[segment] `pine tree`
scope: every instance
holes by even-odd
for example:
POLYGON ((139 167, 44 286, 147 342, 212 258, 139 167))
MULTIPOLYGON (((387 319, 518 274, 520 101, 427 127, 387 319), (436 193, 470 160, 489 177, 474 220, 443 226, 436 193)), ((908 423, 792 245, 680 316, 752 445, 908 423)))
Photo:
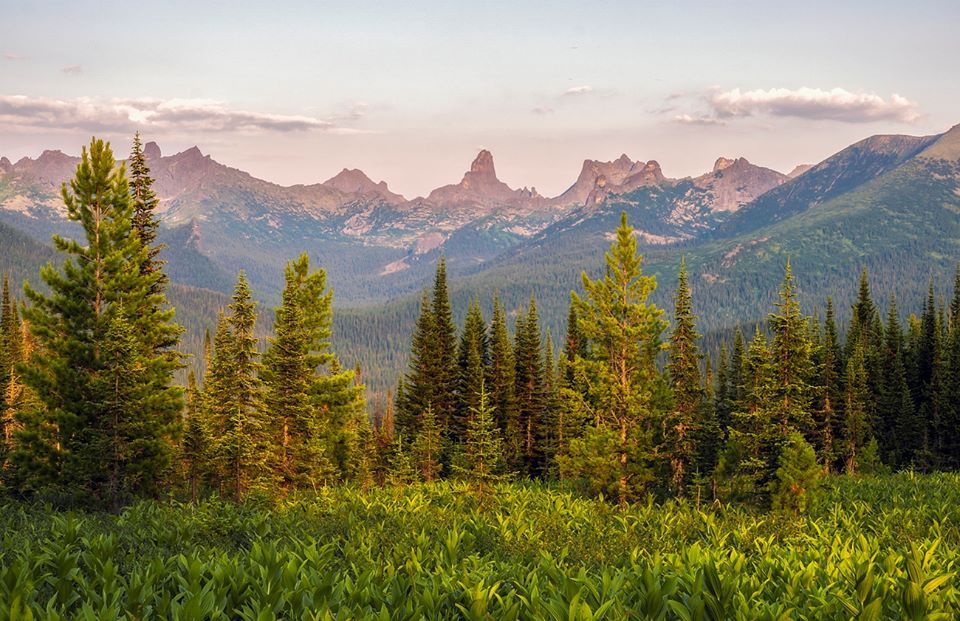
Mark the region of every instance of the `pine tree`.
POLYGON ((494 484, 506 478, 502 471, 503 459, 501 438, 493 417, 493 412, 487 397, 485 386, 481 385, 481 391, 478 407, 474 409, 468 423, 466 447, 466 467, 458 468, 462 476, 476 485, 478 497, 482 503, 494 484))
POLYGON ((184 476, 189 488, 191 501, 196 502, 200 485, 209 475, 209 465, 208 461, 212 443, 207 423, 204 416, 203 397, 197 383, 195 375, 191 369, 188 374, 186 407, 183 439, 181 445, 181 458, 183 462, 184 476))
POLYGON ((266 441, 263 417, 262 390, 259 373, 261 367, 259 359, 258 340, 254 333, 257 316, 255 302, 245 274, 240 271, 230 306, 230 314, 226 320, 230 333, 227 364, 229 393, 225 395, 223 429, 219 447, 220 459, 224 466, 224 480, 235 500, 239 501, 252 489, 263 485, 266 441))
POLYGON ((512 432, 519 434, 513 441, 520 444, 519 461, 511 465, 521 472, 531 477, 538 477, 542 474, 543 460, 542 449, 537 442, 543 422, 544 410, 544 396, 541 334, 535 298, 531 297, 527 311, 522 317, 522 321, 518 320, 514 351, 515 363, 515 392, 517 407, 517 429, 512 432))
POLYGON ((433 312, 428 294, 423 292, 420 305, 420 311, 413 334, 408 370, 406 376, 397 388, 396 427, 398 433, 415 435, 419 415, 428 407, 433 408, 438 388, 438 379, 436 375, 437 360, 434 353, 435 345, 433 337, 435 332, 433 312))
POLYGON ((389 449, 387 482, 392 485, 401 486, 408 485, 416 482, 418 478, 414 464, 408 448, 401 433, 396 436, 389 449))
POLYGON ((922 432, 923 422, 915 418, 915 410, 907 383, 906 367, 904 360, 904 337, 901 328, 895 299, 891 298, 884 335, 881 377, 877 410, 876 431, 879 451, 885 463, 907 465, 914 461, 922 446, 923 436, 922 432))
MULTIPOLYGON (((298 267, 306 267, 306 254, 297 263, 291 262, 286 267, 285 282, 280 305, 275 311, 273 334, 264 357, 263 378, 265 407, 270 416, 268 433, 271 472, 283 490, 307 485, 311 478, 310 474, 314 460, 308 449, 314 447, 312 435, 316 422, 317 411, 310 400, 310 390, 315 371, 311 351, 319 345, 311 342, 311 334, 307 327, 300 296, 306 275, 298 267)), ((321 298, 321 303, 328 300, 321 298)))
POLYGON ((434 394, 431 402, 442 428, 449 429, 453 419, 456 402, 456 391, 458 372, 456 356, 456 331, 448 291, 445 259, 441 257, 437 264, 432 300, 432 314, 433 322, 432 347, 435 365, 434 378, 434 394))
POLYGON ((551 332, 547 330, 543 353, 543 412, 537 441, 542 458, 541 473, 546 478, 556 478, 557 468, 556 458, 559 452, 560 422, 558 403, 557 370, 555 362, 555 349, 551 332))
POLYGON ((836 325, 832 298, 828 297, 827 302, 823 337, 820 344, 819 363, 819 374, 816 425, 820 458, 826 471, 831 472, 838 457, 838 441, 840 437, 844 398, 842 381, 845 374, 845 368, 836 325))
POLYGON ((450 441, 457 445, 465 442, 466 424, 471 412, 477 407, 479 400, 479 391, 485 369, 489 364, 488 346, 485 321, 478 301, 472 301, 469 306, 458 349, 458 379, 457 400, 454 417, 449 430, 450 441))
MULTIPOLYGON (((152 187, 154 179, 150 177, 150 171, 143 151, 139 131, 134 138, 131 155, 128 161, 130 197, 133 204, 132 226, 145 250, 145 255, 140 263, 140 272, 144 275, 159 273, 158 277, 154 280, 151 292, 155 294, 164 294, 169 279, 163 272, 164 262, 158 257, 164 246, 156 241, 160 223, 155 213, 160 201, 152 187)), ((173 342, 165 345, 170 347, 173 342)))
POLYGON ((922 455, 919 460, 924 468, 935 468, 943 455, 942 435, 942 427, 945 416, 944 371, 941 333, 937 316, 937 308, 933 284, 931 280, 927 299, 921 319, 919 339, 917 351, 917 370, 918 394, 915 401, 920 417, 923 421, 924 437, 922 455))
POLYGON ((775 400, 775 366, 766 338, 758 324, 746 355, 743 360, 742 389, 743 398, 733 416, 733 424, 717 471, 730 497, 762 503, 776 469, 781 447, 779 421, 772 416, 770 406, 775 400))
POLYGON ((652 455, 651 434, 662 411, 666 393, 665 382, 654 361, 662 349, 661 336, 666 326, 662 316, 664 311, 646 302, 656 286, 655 277, 642 275, 642 258, 637 252, 636 239, 624 213, 614 243, 606 256, 606 269, 603 278, 592 280, 584 273, 582 277, 585 298, 572 293, 572 301, 576 308, 579 329, 589 344, 589 358, 576 357, 575 364, 590 378, 589 393, 597 405, 599 426, 614 433, 616 445, 612 467, 616 472, 616 494, 621 507, 643 490, 649 480, 641 473, 652 455))
POLYGON ((697 343, 700 336, 696 330, 690 291, 688 287, 685 261, 681 259, 675 302, 674 325, 669 340, 669 354, 667 369, 673 396, 673 406, 663 421, 664 449, 670 462, 671 476, 670 488, 678 496, 683 496, 690 476, 697 449, 696 443, 699 433, 700 418, 704 402, 704 394, 700 372, 701 355, 697 343))
POLYGON ((793 278, 791 266, 788 260, 776 312, 768 317, 773 334, 772 353, 774 361, 775 400, 771 405, 780 426, 781 443, 785 441, 791 430, 798 431, 806 436, 812 435, 813 425, 810 409, 814 388, 811 384, 812 376, 811 346, 806 319, 802 315, 793 288, 793 278))
POLYGON ((716 386, 714 396, 714 411, 721 434, 721 439, 725 441, 731 422, 731 417, 733 409, 731 380, 730 379, 729 354, 726 342, 721 342, 716 377, 716 386))
POLYGON ((489 365, 485 375, 490 392, 490 398, 498 428, 504 433, 507 428, 507 421, 515 421, 516 413, 515 384, 515 366, 511 341, 508 333, 506 315, 498 296, 495 296, 493 304, 493 315, 491 324, 489 341, 490 347, 489 365))
POLYGON ((735 332, 729 367, 730 388, 728 393, 731 403, 730 408, 731 412, 744 409, 743 404, 745 399, 744 386, 745 345, 745 341, 742 330, 738 323, 735 332))
POLYGON ((779 461, 779 465, 771 490, 774 509, 802 514, 808 510, 816 498, 816 492, 822 477, 822 471, 817 462, 816 452, 799 432, 793 431, 788 437, 779 461))
POLYGON ((7 273, 3 275, 2 296, 2 304, 0 312, 0 392, 0 464, 0 479, 7 478, 2 476, 7 464, 7 460, 13 448, 13 434, 16 426, 15 415, 15 403, 20 391, 20 379, 16 368, 22 361, 21 327, 15 303, 11 296, 7 273))
POLYGON ((571 302, 568 313, 567 332, 556 375, 557 379, 555 413, 557 472, 559 476, 564 477, 564 470, 560 468, 559 460, 568 455, 571 442, 582 438, 588 424, 596 418, 590 397, 589 384, 586 370, 583 365, 576 363, 578 359, 583 360, 589 357, 587 340, 580 331, 578 317, 575 305, 571 302))
MULTIPOLYGON (((431 407, 428 406, 421 416, 418 433, 414 445, 414 451, 418 468, 424 482, 431 483, 439 476, 442 470, 440 459, 442 452, 442 435, 431 407)), ((468 417, 467 422, 468 428, 470 423, 468 417)))
POLYGON ((83 153, 74 178, 61 192, 70 219, 81 224, 87 244, 54 236, 54 247, 69 256, 59 270, 51 264, 41 269, 41 277, 50 293, 43 293, 28 286, 24 289, 30 305, 24 312, 38 349, 23 370, 23 380, 39 406, 23 417, 24 442, 16 452, 25 492, 46 488, 58 489, 67 497, 100 504, 110 502, 113 491, 107 488, 110 455, 99 452, 105 438, 117 432, 112 428, 115 403, 108 404, 97 380, 105 373, 110 329, 120 330, 118 315, 123 315, 134 343, 125 353, 131 358, 123 363, 139 371, 134 376, 139 385, 129 387, 129 394, 141 399, 130 403, 128 416, 137 416, 136 437, 129 438, 123 453, 134 455, 125 465, 123 487, 135 495, 157 495, 171 461, 182 408, 182 390, 172 385, 172 373, 179 365, 178 355, 162 348, 175 342, 180 331, 156 286, 163 271, 143 275, 139 269, 147 252, 132 229, 133 209, 124 165, 116 167, 109 145, 95 138, 83 153))
POLYGON ((945 416, 945 425, 944 452, 947 457, 943 465, 951 469, 960 469, 960 265, 958 265, 955 276, 953 296, 950 308, 950 316, 948 333, 946 341, 945 364, 946 369, 944 391, 948 406, 945 416))
POLYGON ((847 363, 846 382, 846 401, 844 425, 845 455, 845 467, 847 474, 855 474, 858 469, 858 459, 861 453, 872 437, 870 426, 870 417, 868 407, 870 397, 863 345, 859 345, 852 353, 847 363))

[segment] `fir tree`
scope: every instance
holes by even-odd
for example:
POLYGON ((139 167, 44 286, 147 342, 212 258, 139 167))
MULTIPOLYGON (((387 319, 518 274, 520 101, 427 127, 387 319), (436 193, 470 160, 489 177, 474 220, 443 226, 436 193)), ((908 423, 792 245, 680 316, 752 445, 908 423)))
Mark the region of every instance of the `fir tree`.
POLYGON ((730 407, 730 411, 742 410, 745 398, 744 387, 745 343, 743 333, 740 325, 738 324, 735 331, 734 339, 728 371, 730 380, 729 397, 731 403, 730 407))
POLYGON ((820 458, 827 473, 832 470, 838 456, 838 441, 840 437, 844 397, 842 382, 845 372, 845 367, 837 329, 835 322, 832 298, 828 297, 827 302, 823 337, 820 344, 819 363, 819 374, 816 423, 820 458))
POLYGON ((718 475, 722 479, 727 492, 732 499, 749 500, 758 503, 762 502, 775 472, 780 450, 779 421, 771 416, 770 405, 775 400, 774 363, 765 336, 758 326, 743 361, 742 386, 743 398, 733 416, 733 424, 718 469, 718 475))
POLYGON ((772 353, 774 361, 775 401, 771 404, 780 426, 781 442, 785 440, 792 429, 806 435, 811 434, 813 426, 810 408, 813 394, 812 377, 811 347, 806 320, 802 315, 793 288, 792 270, 788 260, 777 306, 777 311, 768 317, 773 334, 772 353))
POLYGON ((462 444, 465 439, 467 421, 472 411, 477 407, 479 400, 479 391, 485 369, 489 365, 488 346, 485 322, 478 301, 472 301, 469 306, 458 349, 458 380, 457 401, 454 418, 449 429, 449 437, 454 444, 462 444))
POLYGON ((661 336, 665 328, 662 310, 646 301, 657 285, 655 277, 642 275, 642 258, 637 252, 636 239, 624 213, 614 243, 606 256, 605 276, 595 281, 582 274, 585 298, 572 293, 572 300, 576 308, 579 329, 589 343, 589 358, 577 357, 574 364, 587 372, 590 396, 597 404, 599 426, 613 432, 616 444, 615 463, 610 465, 616 472, 616 494, 621 507, 643 490, 647 482, 642 474, 642 465, 652 457, 651 434, 661 414, 666 394, 665 383, 654 361, 662 349, 661 336))
POLYGON ((432 300, 432 344, 432 351, 434 358, 434 390, 431 402, 442 428, 448 430, 452 421, 456 404, 456 391, 458 371, 456 356, 456 333, 448 291, 445 259, 441 257, 437 264, 432 300))
POLYGON ((845 455, 845 469, 848 474, 855 474, 858 469, 858 459, 863 449, 871 439, 870 420, 868 406, 870 397, 863 345, 859 345, 852 353, 847 363, 846 382, 846 401, 844 425, 845 455))
POLYGON ((697 451, 696 443, 704 401, 704 394, 700 372, 701 355, 697 343, 699 335, 696 330, 690 291, 688 287, 685 261, 681 259, 675 302, 674 325, 669 340, 669 354, 667 369, 673 396, 673 406, 663 421, 664 449, 670 462, 671 476, 670 488, 677 495, 683 497, 697 451))
POLYGON ((960 265, 956 270, 953 296, 950 307, 950 317, 945 349, 945 383, 944 390, 948 406, 946 411, 944 428, 946 435, 944 439, 944 453, 947 458, 943 465, 951 469, 960 469, 960 265))
POLYGON ((548 329, 544 345, 542 366, 543 370, 543 412, 537 440, 542 461, 541 468, 542 477, 556 478, 557 468, 556 458, 560 449, 560 425, 562 418, 559 414, 556 357, 552 334, 548 329))
POLYGON ((772 486, 773 509, 801 514, 806 512, 814 501, 822 476, 822 471, 817 462, 816 452, 799 432, 794 431, 788 436, 772 486))
POLYGON ((732 395, 732 388, 730 382, 729 363, 729 354, 726 342, 722 342, 720 347, 719 358, 716 375, 716 384, 713 407, 719 428, 722 434, 721 439, 725 441, 731 422, 731 416, 733 408, 732 395))
POLYGON ((493 306, 493 315, 491 324, 489 341, 490 347, 489 366, 485 375, 490 392, 490 398, 498 428, 503 432, 507 429, 507 421, 515 420, 516 414, 515 383, 515 367, 512 344, 508 333, 506 315, 498 296, 495 296, 493 306))
POLYGON ((502 443, 499 431, 493 418, 493 412, 487 397, 485 386, 481 385, 481 391, 478 407, 474 409, 468 423, 466 447, 466 467, 459 468, 462 476, 476 485, 478 497, 482 502, 494 484, 506 478, 501 469, 503 465, 502 443))
POLYGON ((61 192, 69 218, 81 225, 87 244, 54 236, 54 246, 68 257, 60 269, 48 264, 40 272, 48 293, 43 293, 28 286, 24 289, 30 304, 24 313, 38 347, 31 360, 23 368, 23 379, 39 406, 24 417, 24 442, 17 454, 25 491, 56 487, 70 496, 95 503, 110 502, 114 490, 108 489, 111 456, 100 451, 105 438, 117 432, 113 428, 115 403, 109 403, 97 380, 105 373, 111 326, 120 331, 119 314, 127 323, 133 346, 123 351, 130 358, 122 363, 138 371, 130 380, 140 383, 126 389, 139 400, 128 404, 139 421, 123 452, 143 461, 128 462, 123 485, 135 495, 156 495, 170 464, 182 406, 182 391, 171 383, 172 373, 180 365, 177 355, 162 348, 175 342, 180 330, 157 287, 163 271, 144 274, 139 269, 147 254, 138 235, 132 233, 133 208, 124 166, 116 167, 109 145, 95 138, 83 153, 74 178, 61 192))
POLYGON ((145 250, 145 255, 140 263, 140 270, 143 275, 160 273, 153 283, 152 294, 164 294, 169 279, 163 272, 164 262, 158 257, 164 246, 157 243, 157 234, 160 223, 155 212, 160 201, 152 187, 154 179, 150 177, 150 171, 143 151, 139 131, 134 138, 131 155, 128 160, 130 197, 133 204, 132 226, 145 250))
MULTIPOLYGON (((438 477, 442 469, 440 458, 442 451, 442 435, 431 407, 428 406, 421 416, 418 433, 414 445, 414 451, 418 468, 424 482, 431 483, 438 477)), ((468 417, 467 422, 468 428, 470 423, 468 417)))
POLYGON ((915 418, 915 410, 907 383, 906 368, 904 361, 904 339, 898 315, 896 300, 891 298, 888 313, 887 323, 884 333, 881 379, 877 411, 876 432, 880 454, 887 463, 905 465, 912 463, 921 449, 923 436, 922 431, 923 423, 915 418))
POLYGON ((519 461, 511 465, 531 477, 541 476, 543 464, 542 448, 537 443, 543 421, 544 409, 543 369, 541 335, 535 299, 531 297, 527 311, 522 317, 522 321, 518 320, 514 351, 515 363, 515 392, 517 407, 517 432, 520 446, 519 461))
POLYGON ((200 485, 209 475, 209 465, 208 461, 212 444, 207 422, 204 417, 205 412, 202 394, 197 384, 195 375, 191 369, 188 374, 186 407, 183 439, 181 445, 181 458, 183 462, 184 476, 188 486, 191 500, 196 502, 200 485))
POLYGON ((221 462, 224 466, 224 478, 235 500, 240 501, 251 489, 263 485, 266 441, 263 417, 262 390, 259 374, 261 368, 255 333, 256 305, 245 274, 240 271, 230 306, 230 314, 226 321, 230 331, 230 341, 227 352, 229 357, 225 362, 227 366, 229 393, 225 394, 223 430, 219 448, 221 462))
POLYGON ((434 353, 435 345, 433 337, 435 332, 434 317, 428 294, 424 292, 421 299, 420 312, 413 334, 408 370, 406 376, 397 388, 396 426, 398 433, 415 435, 418 416, 428 407, 433 408, 438 388, 438 380, 436 376, 436 367, 437 361, 434 353))

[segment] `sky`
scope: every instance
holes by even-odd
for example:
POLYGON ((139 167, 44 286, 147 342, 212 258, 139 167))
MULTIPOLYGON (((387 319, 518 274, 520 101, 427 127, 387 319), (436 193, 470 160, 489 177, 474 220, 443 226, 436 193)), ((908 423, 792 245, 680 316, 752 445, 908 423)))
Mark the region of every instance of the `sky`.
POLYGON ((92 135, 109 139, 123 153, 137 129, 168 155, 195 145, 218 161, 279 184, 319 183, 345 168, 359 168, 411 198, 438 186, 458 181, 480 148, 492 150, 499 177, 513 187, 535 187, 546 196, 558 195, 575 180, 584 159, 612 160, 624 153, 637 160, 657 160, 669 178, 706 173, 718 156, 739 157, 785 172, 802 163, 814 163, 860 139, 877 133, 934 134, 960 123, 959 37, 960 3, 955 0, 787 2, 723 1, 438 1, 199 1, 123 2, 0 0, 0 153, 14 161, 53 148, 76 154, 92 135))

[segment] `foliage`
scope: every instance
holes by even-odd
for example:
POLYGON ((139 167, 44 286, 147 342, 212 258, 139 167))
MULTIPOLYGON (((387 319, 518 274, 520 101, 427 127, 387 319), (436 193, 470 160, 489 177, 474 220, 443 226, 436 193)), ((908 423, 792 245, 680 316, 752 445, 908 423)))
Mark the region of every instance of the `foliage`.
POLYGON ((481 505, 465 484, 451 482, 363 491, 347 488, 289 500, 271 511, 211 499, 196 505, 143 502, 114 515, 52 512, 40 505, 0 504, 0 528, 5 535, 0 567, 0 618, 202 618, 501 619, 848 619, 952 619, 960 615, 960 586, 957 581, 960 533, 949 518, 960 503, 960 478, 951 474, 920 476, 903 474, 875 479, 829 478, 823 490, 824 500, 804 516, 762 515, 727 506, 704 512, 684 502, 635 505, 622 512, 539 485, 502 485, 481 505))

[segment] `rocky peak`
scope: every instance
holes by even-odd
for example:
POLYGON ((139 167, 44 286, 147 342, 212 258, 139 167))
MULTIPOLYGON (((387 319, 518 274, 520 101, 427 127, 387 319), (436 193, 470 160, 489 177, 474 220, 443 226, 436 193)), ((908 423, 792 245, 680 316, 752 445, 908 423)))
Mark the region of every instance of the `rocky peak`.
POLYGON ((799 176, 812 168, 815 165, 807 164, 801 164, 796 166, 792 171, 787 174, 787 177, 791 179, 795 178, 799 176))
POLYGON ((345 194, 364 196, 378 196, 390 202, 398 203, 406 201, 403 197, 390 191, 386 183, 382 181, 375 183, 361 170, 344 168, 338 174, 321 184, 345 194))
POLYGON ((11 161, 5 156, 1 156, 0 159, 0 171, 7 173, 11 172, 13 168, 11 161))
POLYGON ((741 157, 734 159, 719 157, 712 170, 692 180, 696 187, 709 191, 711 198, 711 208, 715 211, 734 211, 764 193, 788 180, 787 176, 771 169, 754 165, 745 158, 741 157))
POLYGON ((146 159, 155 161, 160 159, 162 157, 162 153, 160 148, 156 142, 150 141, 144 145, 143 152, 146 159))
POLYGON ((736 160, 723 157, 719 157, 716 161, 713 167, 712 172, 716 173, 732 166, 736 161, 736 160))
POLYGON ((464 175, 460 183, 441 187, 433 190, 427 198, 428 202, 438 204, 472 203, 487 206, 501 206, 512 205, 525 201, 523 190, 514 190, 497 178, 492 154, 485 149, 480 151, 471 164, 470 168, 464 175))

